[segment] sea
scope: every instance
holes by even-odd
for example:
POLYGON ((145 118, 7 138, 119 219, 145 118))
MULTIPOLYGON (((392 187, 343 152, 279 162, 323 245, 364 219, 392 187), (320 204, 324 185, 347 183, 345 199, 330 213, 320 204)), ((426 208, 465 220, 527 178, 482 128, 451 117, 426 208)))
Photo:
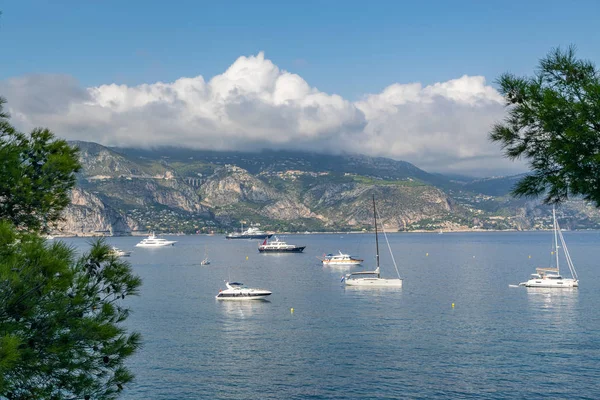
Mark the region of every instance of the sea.
MULTIPOLYGON (((307 246, 301 254, 258 254, 258 240, 227 240, 222 236, 163 236, 178 242, 173 246, 161 248, 135 248, 141 237, 108 237, 107 243, 134 252, 127 259, 143 281, 140 295, 125 301, 132 311, 126 327, 143 335, 143 346, 127 363, 137 378, 124 391, 122 399, 503 399, 507 398, 600 399, 600 231, 569 231, 563 233, 580 279, 579 289, 530 289, 510 286, 527 280, 536 267, 548 267, 552 259, 552 232, 395 233, 380 237, 381 269, 382 277, 397 277, 390 254, 394 255, 404 286, 400 289, 344 287, 340 278, 348 272, 375 269, 375 236, 371 234, 298 234, 279 237, 289 243, 307 246), (231 302, 214 299, 227 280, 273 291, 268 301, 231 302), (364 258, 363 267, 324 267, 318 257, 340 251, 364 258), (199 265, 206 252, 211 265, 199 265)), ((89 248, 90 238, 63 239, 82 252, 89 248)), ((560 271, 568 275, 565 261, 560 271)))

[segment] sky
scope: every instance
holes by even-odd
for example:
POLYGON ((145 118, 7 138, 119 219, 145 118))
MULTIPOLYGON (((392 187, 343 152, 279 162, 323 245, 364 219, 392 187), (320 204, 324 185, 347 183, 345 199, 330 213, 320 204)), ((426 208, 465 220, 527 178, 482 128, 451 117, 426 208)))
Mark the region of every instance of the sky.
POLYGON ((491 126, 505 118, 504 104, 494 81, 504 71, 526 76, 534 73, 538 60, 555 47, 576 44, 579 57, 600 63, 599 1, 329 1, 284 2, 280 1, 69 1, 0 0, 0 95, 6 97, 12 123, 24 130, 46 125, 62 138, 94 141, 106 145, 151 147, 169 145, 218 150, 301 149, 310 151, 359 153, 408 161, 429 172, 459 173, 476 176, 502 175, 526 171, 526 163, 506 161, 499 146, 487 140, 491 126))

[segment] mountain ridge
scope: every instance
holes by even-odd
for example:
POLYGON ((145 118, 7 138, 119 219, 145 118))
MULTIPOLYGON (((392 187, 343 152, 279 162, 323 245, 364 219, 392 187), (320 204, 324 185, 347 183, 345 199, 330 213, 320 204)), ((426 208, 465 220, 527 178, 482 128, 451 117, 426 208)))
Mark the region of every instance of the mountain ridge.
MULTIPOLYGON (((506 196, 515 177, 478 179, 468 182, 457 181, 439 174, 430 174, 407 162, 359 155, 327 155, 292 151, 232 152, 198 151, 173 147, 152 150, 111 148, 90 142, 71 142, 79 147, 82 170, 77 177, 76 201, 65 212, 66 222, 61 225, 56 233, 85 235, 103 232, 114 234, 130 234, 136 231, 159 231, 193 233, 230 230, 242 223, 260 223, 263 228, 275 231, 338 231, 372 229, 368 200, 373 194, 377 196, 383 224, 390 230, 536 229, 544 226, 548 208, 535 203, 506 196)), ((573 228, 600 227, 600 215, 581 202, 574 202, 566 207, 573 228)))

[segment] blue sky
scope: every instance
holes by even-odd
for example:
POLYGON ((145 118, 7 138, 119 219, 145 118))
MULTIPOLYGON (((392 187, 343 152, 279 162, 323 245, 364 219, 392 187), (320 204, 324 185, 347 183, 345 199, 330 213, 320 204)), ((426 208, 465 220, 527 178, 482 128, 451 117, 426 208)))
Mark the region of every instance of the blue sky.
POLYGON ((504 71, 530 76, 541 58, 556 46, 577 45, 578 56, 600 64, 600 1, 320 1, 169 1, 108 0, 70 1, 0 0, 0 52, 0 95, 6 96, 13 123, 22 130, 48 125, 62 137, 99 142, 106 145, 154 146, 177 143, 202 149, 233 150, 290 147, 314 151, 342 151, 403 159, 432 172, 453 172, 481 176, 524 172, 526 164, 506 160, 498 146, 486 138, 491 127, 505 116, 503 100, 493 82, 504 71))
POLYGON ((255 54, 262 50, 279 67, 299 74, 312 85, 323 91, 355 99, 363 94, 379 91, 392 82, 421 82, 425 84, 467 75, 483 75, 490 81, 506 70, 528 75, 539 59, 553 46, 576 43, 581 57, 597 60, 600 54, 599 1, 529 1, 268 1, 40 1, 0 1, 3 14, 0 29, 0 47, 3 53, 0 79, 30 73, 61 73, 73 75, 85 86, 116 82, 131 85, 147 82, 171 81, 183 76, 212 76, 222 72, 239 56, 255 54))

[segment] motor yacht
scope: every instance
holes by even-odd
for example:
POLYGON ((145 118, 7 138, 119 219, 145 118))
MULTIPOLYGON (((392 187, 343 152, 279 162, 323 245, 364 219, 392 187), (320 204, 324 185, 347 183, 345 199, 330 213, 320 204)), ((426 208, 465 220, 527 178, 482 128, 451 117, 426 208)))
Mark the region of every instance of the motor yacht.
POLYGON ((119 257, 128 257, 130 256, 132 252, 119 249, 119 248, 113 246, 110 251, 110 254, 119 257))
POLYGON ((267 252, 278 253, 293 252, 298 253, 303 251, 306 246, 300 246, 289 244, 280 240, 276 235, 274 240, 270 241, 266 238, 258 247, 259 252, 267 252))
POLYGON ((171 241, 161 238, 156 237, 153 232, 151 235, 141 241, 137 244, 136 243, 136 247, 162 247, 166 246, 173 245, 177 242, 175 241, 171 241))
POLYGON ((244 231, 242 226, 241 232, 236 232, 226 235, 226 239, 258 239, 269 238, 273 236, 273 234, 269 234, 255 227, 251 227, 244 231))
POLYGON ((259 289, 250 288, 246 287, 243 283, 233 282, 225 282, 227 289, 223 290, 220 290, 215 299, 224 300, 260 300, 264 299, 272 294, 269 290, 259 289))
POLYGON ((344 254, 340 250, 338 255, 328 254, 322 258, 320 258, 324 266, 347 266, 360 265, 364 260, 352 256, 348 254, 344 254))

